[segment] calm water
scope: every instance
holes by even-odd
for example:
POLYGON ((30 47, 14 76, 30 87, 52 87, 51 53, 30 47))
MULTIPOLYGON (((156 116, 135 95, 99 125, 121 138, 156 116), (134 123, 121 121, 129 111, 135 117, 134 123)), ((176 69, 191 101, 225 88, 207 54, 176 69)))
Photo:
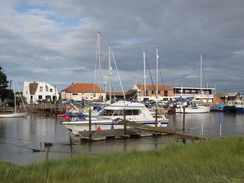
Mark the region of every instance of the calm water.
MULTIPOLYGON (((121 139, 101 141, 89 143, 87 142, 83 142, 70 145, 69 138, 69 133, 67 129, 61 125, 57 119, 48 117, 44 117, 36 115, 29 115, 25 118, 14 119, 0 119, 0 160, 10 162, 15 164, 24 165, 36 162, 43 161, 45 158, 45 150, 44 143, 53 143, 53 145, 50 149, 49 158, 71 157, 80 154, 90 154, 95 155, 100 153, 109 152, 129 151, 134 149, 141 150, 148 150, 158 148, 170 143, 175 143, 175 139, 173 136, 145 137, 134 139, 121 139), (41 151, 39 152, 33 152, 33 149, 41 151)), ((244 135, 244 114, 230 114, 211 112, 212 113, 200 114, 185 114, 186 131, 196 134, 214 137, 220 136, 239 135, 244 135)), ((169 126, 175 128, 182 128, 183 114, 177 114, 175 115, 166 115, 170 119, 169 126)))

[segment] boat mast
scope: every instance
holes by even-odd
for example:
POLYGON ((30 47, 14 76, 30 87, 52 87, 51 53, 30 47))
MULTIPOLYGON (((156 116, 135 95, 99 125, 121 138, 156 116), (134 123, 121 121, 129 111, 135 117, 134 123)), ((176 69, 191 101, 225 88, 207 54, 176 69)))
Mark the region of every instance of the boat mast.
POLYGON ((102 86, 101 73, 102 72, 101 65, 101 45, 100 32, 98 32, 98 38, 97 36, 98 42, 98 57, 99 71, 99 80, 100 94, 100 98, 101 96, 101 90, 102 86))
POLYGON ((146 94, 146 55, 144 50, 143 52, 143 59, 144 73, 144 96, 148 96, 146 94))
POLYGON ((158 104, 158 82, 159 84, 158 77, 158 63, 159 59, 158 48, 156 50, 156 94, 155 92, 156 100, 156 104, 158 104))
POLYGON ((200 85, 201 99, 201 103, 202 101, 202 53, 200 56, 200 85))
POLYGON ((109 45, 109 49, 108 62, 109 62, 108 65, 108 70, 109 84, 109 97, 110 103, 112 101, 111 86, 112 85, 111 80, 111 74, 112 76, 111 72, 112 68, 111 67, 111 45, 109 45))
POLYGON ((200 56, 200 88, 202 88, 202 53, 200 56))
POLYGON ((17 102, 16 101, 16 93, 15 82, 14 85, 13 89, 14 95, 14 106, 15 114, 17 112, 16 107, 17 102))

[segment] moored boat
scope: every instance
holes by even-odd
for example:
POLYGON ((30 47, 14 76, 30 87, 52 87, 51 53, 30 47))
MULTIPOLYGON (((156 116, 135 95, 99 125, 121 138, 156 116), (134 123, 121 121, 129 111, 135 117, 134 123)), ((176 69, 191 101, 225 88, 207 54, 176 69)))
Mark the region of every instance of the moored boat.
POLYGON ((230 101, 228 104, 228 105, 225 106, 223 110, 225 112, 232 112, 243 113, 244 111, 244 101, 242 100, 237 100, 233 102, 230 101))
POLYGON ((7 113, 2 113, 0 114, 0 118, 11 118, 24 117, 29 113, 27 112, 13 112, 15 111, 7 113))
MULTIPOLYGON (((127 120, 138 123, 143 124, 154 126, 155 126, 155 122, 156 120, 153 116, 149 110, 144 104, 133 101, 124 100, 120 100, 120 101, 114 103, 106 107, 95 117, 91 117, 90 122, 91 120, 91 130, 95 130, 99 129, 103 130, 114 129, 118 129, 125 128, 123 127, 125 126, 115 122, 115 119, 124 119, 124 111, 125 113, 126 120, 127 120)), ((81 120, 74 121, 71 119, 68 121, 61 121, 62 126, 63 125, 70 130, 73 134, 78 135, 79 130, 80 131, 88 131, 89 129, 89 118, 87 117, 81 120)), ((157 119, 158 126, 165 127, 168 125, 168 120, 164 115, 160 115, 157 119)))

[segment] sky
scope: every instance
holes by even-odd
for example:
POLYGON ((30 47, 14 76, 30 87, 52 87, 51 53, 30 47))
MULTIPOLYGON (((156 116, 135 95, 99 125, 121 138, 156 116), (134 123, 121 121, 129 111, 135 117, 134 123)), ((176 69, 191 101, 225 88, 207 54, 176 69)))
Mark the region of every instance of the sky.
POLYGON ((108 59, 111 63, 113 91, 128 91, 136 84, 144 84, 143 51, 146 56, 146 84, 168 84, 174 87, 199 87, 202 80, 202 87, 216 88, 216 93, 229 92, 244 92, 243 82, 244 74, 243 70, 244 62, 244 21, 243 0, 152 0, 148 1, 136 0, 125 1, 103 0, 0 0, 0 65, 9 80, 16 79, 21 89, 24 81, 36 81, 47 82, 57 87, 59 92, 74 83, 95 83, 102 86, 107 86, 108 80, 108 59), (156 49, 158 49, 158 73, 156 69, 156 49), (100 50, 101 67, 99 71, 98 50, 100 50), (100 49, 98 45, 98 32, 100 32, 100 49), (111 45, 110 60, 109 57, 109 45, 111 45), (202 64, 200 64, 200 55, 202 55, 202 64), (98 80, 100 75, 102 79, 98 80))

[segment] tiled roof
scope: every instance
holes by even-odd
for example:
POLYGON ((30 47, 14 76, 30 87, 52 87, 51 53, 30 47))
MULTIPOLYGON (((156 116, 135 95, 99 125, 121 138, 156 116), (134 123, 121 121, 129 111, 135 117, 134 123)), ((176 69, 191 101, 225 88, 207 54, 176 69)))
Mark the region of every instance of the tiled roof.
MULTIPOLYGON (((87 83, 75 83, 77 84, 72 83, 71 86, 70 86, 67 88, 61 91, 65 91, 67 93, 98 93, 100 92, 100 88, 95 84, 87 83)), ((101 90, 102 93, 105 93, 103 92, 105 91, 101 90)))
MULTIPOLYGON (((170 85, 166 85, 160 84, 158 86, 158 90, 171 91, 173 90, 171 86, 170 85)), ((146 89, 149 90, 156 90, 156 84, 154 85, 150 84, 146 84, 146 89)), ((138 88, 139 89, 144 90, 144 84, 136 84, 136 85, 138 88)))
POLYGON ((30 95, 34 95, 36 92, 38 85, 38 83, 34 83, 36 82, 32 83, 29 83, 29 89, 30 95))

